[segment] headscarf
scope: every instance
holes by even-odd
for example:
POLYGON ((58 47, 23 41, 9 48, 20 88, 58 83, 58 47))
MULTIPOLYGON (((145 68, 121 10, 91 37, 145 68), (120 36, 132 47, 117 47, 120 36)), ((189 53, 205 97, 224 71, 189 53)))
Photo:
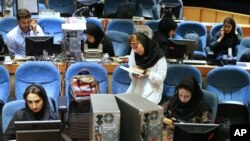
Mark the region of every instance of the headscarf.
POLYGON ((85 42, 87 43, 89 48, 97 48, 100 43, 101 43, 105 35, 104 34, 104 33, 97 25, 93 24, 86 24, 87 29, 83 32, 90 35, 91 35, 95 38, 95 42, 93 43, 91 43, 87 41, 85 42))
POLYGON ((156 64, 158 60, 164 56, 164 54, 160 48, 159 47, 158 43, 150 39, 144 34, 140 32, 136 32, 138 33, 134 33, 137 37, 143 46, 144 48, 144 53, 145 54, 141 55, 135 53, 135 59, 136 65, 144 69, 150 68, 151 67, 156 64))
POLYGON ((177 87, 176 87, 174 96, 173 97, 170 101, 170 107, 171 113, 174 118, 186 121, 188 121, 193 118, 193 117, 198 116, 204 112, 205 110, 209 110, 210 108, 206 105, 202 99, 203 94, 200 87, 195 78, 191 77, 187 77, 183 79, 182 79, 177 87), (182 103, 179 98, 178 93, 178 92, 180 88, 185 88, 183 89, 191 90, 191 97, 190 101, 186 103, 182 103))
POLYGON ((25 110, 27 114, 28 114, 31 119, 29 120, 49 120, 50 116, 50 105, 49 103, 47 94, 45 90, 42 86, 35 84, 33 85, 31 85, 27 87, 24 93, 23 97, 25 100, 25 106, 26 106, 25 110), (38 95, 43 101, 43 105, 42 109, 38 112, 36 113, 31 110, 30 109, 27 102, 27 97, 29 93, 33 93, 38 95))

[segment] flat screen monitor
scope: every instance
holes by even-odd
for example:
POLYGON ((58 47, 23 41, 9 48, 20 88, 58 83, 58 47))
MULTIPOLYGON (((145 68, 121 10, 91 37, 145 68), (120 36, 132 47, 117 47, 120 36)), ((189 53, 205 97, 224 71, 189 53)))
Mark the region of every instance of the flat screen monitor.
POLYGON ((195 40, 185 39, 180 39, 171 38, 167 39, 169 40, 169 46, 167 50, 167 59, 193 59, 193 56, 195 48, 196 43, 195 40))
POLYGON ((16 139, 18 141, 60 141, 62 140, 61 135, 61 121, 59 120, 45 120, 43 121, 15 121, 16 139))
POLYGON ((17 10, 23 8, 28 9, 31 13, 32 14, 38 14, 39 12, 39 7, 38 3, 39 4, 38 0, 16 0, 17 4, 17 10))
POLYGON ((60 47, 54 46, 53 41, 53 36, 30 36, 25 38, 26 56, 38 56, 43 55, 43 53, 44 49, 47 53, 48 51, 48 55, 59 54, 61 51, 60 47))
POLYGON ((218 129, 219 125, 217 124, 212 124, 194 123, 175 123, 174 132, 174 134, 173 141, 216 141, 218 129))
POLYGON ((164 15, 168 15, 169 19, 170 18, 181 20, 180 17, 181 19, 180 13, 181 15, 180 11, 182 10, 179 10, 183 7, 181 7, 181 3, 162 3, 161 6, 161 13, 160 11, 161 17, 164 15))

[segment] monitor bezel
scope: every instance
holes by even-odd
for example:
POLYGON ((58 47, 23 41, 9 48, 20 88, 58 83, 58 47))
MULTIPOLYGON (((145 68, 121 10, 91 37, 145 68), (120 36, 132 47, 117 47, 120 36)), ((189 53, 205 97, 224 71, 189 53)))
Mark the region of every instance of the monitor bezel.
POLYGON ((18 9, 24 8, 29 10, 31 14, 35 14, 36 15, 37 14, 38 16, 39 12, 39 0, 29 0, 28 3, 28 7, 25 6, 27 5, 23 4, 27 2, 27 0, 16 0, 16 9, 18 12, 18 9), (21 6, 19 5, 22 4, 21 6))

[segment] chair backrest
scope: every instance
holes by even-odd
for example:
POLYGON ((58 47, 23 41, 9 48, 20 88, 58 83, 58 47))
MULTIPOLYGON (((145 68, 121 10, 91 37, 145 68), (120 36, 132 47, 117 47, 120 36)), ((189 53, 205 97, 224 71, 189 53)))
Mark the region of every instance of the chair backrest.
POLYGON ((100 86, 100 93, 103 94, 107 94, 108 92, 108 74, 105 68, 100 64, 93 62, 79 62, 71 65, 70 66, 67 70, 65 76, 65 94, 67 98, 67 108, 69 105, 70 100, 71 102, 70 86, 70 82, 71 78, 79 73, 83 68, 87 69, 90 73, 90 75, 94 76, 99 82, 100 86))
POLYGON ((124 3, 124 0, 105 0, 104 3, 104 9, 103 13, 104 17, 110 17, 114 18, 115 13, 116 15, 117 8, 117 6, 118 8, 120 4, 124 3))
POLYGON ((180 80, 188 76, 192 76, 196 79, 200 86, 201 88, 202 86, 202 79, 201 72, 195 67, 190 65, 180 64, 169 64, 167 70, 167 75, 164 82, 163 93, 163 98, 167 99, 166 100, 170 98, 174 93, 176 86, 179 84, 180 80))
POLYGON ((173 9, 173 13, 178 13, 178 15, 176 15, 177 20, 178 19, 182 19, 183 13, 183 1, 181 0, 159 0, 159 4, 170 3, 178 3, 181 5, 179 6, 175 9, 173 9))
POLYGON ((208 91, 203 89, 202 91, 203 93, 203 98, 205 101, 210 107, 212 111, 213 120, 214 122, 216 117, 218 105, 218 100, 217 96, 216 96, 210 92, 208 91))
POLYGON ((149 21, 146 21, 145 20, 144 25, 148 25, 152 30, 154 32, 158 31, 158 25, 160 21, 161 20, 147 20, 149 21))
POLYGON ((10 95, 10 84, 11 86, 10 80, 10 76, 8 71, 5 67, 1 65, 0 68, 0 92, 1 92, 0 95, 0 107, 2 102, 2 104, 8 103, 7 102, 8 98, 10 95))
POLYGON ((194 59, 198 58, 199 59, 205 59, 206 57, 205 49, 206 47, 207 34, 207 30, 204 24, 200 23, 201 22, 191 21, 184 21, 180 23, 179 23, 178 27, 176 31, 175 37, 178 38, 185 38, 185 34, 186 35, 190 33, 194 33, 198 35, 199 35, 200 39, 199 43, 197 44, 202 47, 200 48, 195 49, 194 55, 194 59), (201 53, 203 54, 200 54, 201 53))
POLYGON ((38 24, 42 29, 45 35, 49 35, 54 37, 54 43, 58 44, 59 43, 61 42, 62 38, 62 29, 61 25, 65 22, 64 21, 62 18, 48 17, 43 17, 45 18, 40 18, 37 23, 38 23, 38 24))
POLYGON ((156 1, 157 0, 141 0, 140 3, 142 5, 143 11, 143 15, 144 17, 153 18, 153 15, 152 10, 153 6, 157 4, 156 1))
POLYGON ((243 102, 235 101, 221 101, 220 103, 219 101, 217 113, 215 121, 217 123, 239 124, 249 124, 249 108, 247 104, 243 102))
POLYGON ((242 39, 239 46, 238 45, 237 59, 239 62, 240 58, 244 52, 247 52, 245 51, 250 49, 250 37, 245 37, 243 38, 242 39))
POLYGON ((106 34, 111 41, 112 42, 115 55, 116 56, 123 56, 128 55, 130 50, 129 43, 128 38, 129 40, 129 35, 126 33, 121 32, 112 30, 111 31, 107 31, 106 34))
POLYGON ((249 93, 250 89, 250 77, 248 72, 244 69, 237 66, 226 66, 222 67, 219 67, 212 70, 208 72, 206 80, 205 89, 217 95, 219 101, 230 100, 245 102, 249 104, 250 97, 249 93))
POLYGON ((112 19, 114 20, 110 21, 107 27, 106 31, 114 30, 117 31, 123 32, 129 34, 129 35, 133 33, 134 31, 135 33, 135 29, 134 22, 132 20, 126 19, 112 19))
POLYGON ((0 21, 0 34, 2 34, 5 44, 6 42, 6 37, 8 32, 10 31, 18 25, 17 20, 15 17, 3 17, 5 18, 1 18, 0 21))
POLYGON ((129 73, 126 71, 120 68, 120 66, 123 66, 128 67, 128 65, 129 64, 125 63, 123 64, 122 64, 116 67, 112 75, 112 94, 118 94, 125 93, 127 90, 130 84, 131 80, 129 76, 129 73))
POLYGON ((19 66, 16 71, 15 76, 15 93, 16 99, 23 99, 23 94, 28 85, 35 84, 39 84, 43 86, 46 91, 47 95, 54 100, 56 105, 56 109, 58 109, 58 101, 60 94, 60 83, 61 85, 60 73, 53 63, 49 62, 37 61, 33 61, 35 62, 26 62, 19 66))
POLYGON ((101 22, 100 23, 99 19, 92 17, 88 17, 87 19, 86 17, 86 22, 89 24, 93 24, 97 25, 100 29, 103 29, 101 22))
POLYGON ((41 3, 39 3, 39 11, 43 11, 47 9, 46 8, 45 4, 41 3))
MULTIPOLYGON (((220 29, 223 27, 223 23, 218 23, 214 25, 213 25, 210 30, 209 35, 209 37, 210 47, 214 41, 214 37, 217 32, 221 30, 220 29)), ((237 32, 240 33, 238 34, 242 36, 243 35, 243 31, 241 27, 238 25, 237 26, 237 32)))
MULTIPOLYGON (((3 117, 1 123, 2 121, 2 132, 4 133, 8 126, 10 121, 14 116, 16 111, 20 110, 21 109, 25 108, 25 101, 23 100, 13 100, 15 101, 11 101, 5 104, 3 108, 2 113, 3 117)), ((53 107, 53 105, 52 101, 48 101, 50 102, 50 106, 53 107)), ((50 108, 52 109, 50 110, 54 112, 54 108, 50 108)))

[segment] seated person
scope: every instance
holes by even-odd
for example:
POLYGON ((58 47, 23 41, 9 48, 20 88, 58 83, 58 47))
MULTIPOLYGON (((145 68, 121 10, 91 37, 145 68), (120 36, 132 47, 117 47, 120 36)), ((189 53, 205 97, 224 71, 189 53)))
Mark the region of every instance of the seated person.
POLYGON ((203 93, 195 78, 191 77, 186 77, 180 81, 178 86, 176 88, 173 97, 162 105, 164 109, 166 118, 173 119, 173 118, 177 121, 182 122, 203 123, 212 123, 212 113, 211 109, 208 104, 202 99, 203 93))
POLYGON ((4 141, 17 138, 16 137, 14 121, 25 121, 44 120, 57 120, 57 113, 53 112, 51 112, 50 107, 50 105, 48 99, 47 94, 45 90, 42 86, 34 84, 27 87, 25 91, 23 96, 25 101, 25 108, 22 109, 16 112, 13 118, 10 122, 4 134, 4 141))
POLYGON ((97 25, 93 24, 86 24, 87 29, 83 32, 85 32, 87 36, 86 43, 88 46, 88 48, 98 48, 99 44, 103 44, 103 52, 104 54, 107 53, 110 55, 108 56, 115 56, 115 55, 112 43, 111 41, 105 34, 97 25))
POLYGON ((138 94, 154 103, 158 104, 160 101, 162 96, 163 88, 163 83, 166 77, 167 65, 166 59, 161 49, 159 48, 158 43, 151 39, 143 33, 137 32, 138 33, 131 34, 129 38, 130 47, 132 48, 128 64, 130 68, 136 68, 143 71, 143 74, 139 74, 129 73, 130 79, 131 77, 131 82, 127 92, 128 93, 138 94))
POLYGON ((17 18, 18 26, 17 26, 8 33, 7 36, 6 42, 9 52, 10 56, 20 57, 24 57, 26 56, 25 51, 25 37, 30 36, 42 36, 44 35, 43 31, 40 26, 36 24, 36 21, 31 19, 31 13, 26 9, 19 9, 17 12, 17 18))
POLYGON ((165 55, 166 57, 167 55, 167 50, 169 46, 169 43, 168 38, 173 38, 174 35, 177 28, 177 23, 171 18, 163 17, 159 23, 158 26, 158 31, 154 32, 153 39, 154 40, 158 42, 160 47, 163 51, 165 55))
POLYGON ((214 57, 215 61, 220 62, 222 59, 224 54, 225 55, 229 55, 228 49, 231 48, 232 48, 232 57, 236 56, 237 52, 236 46, 240 43, 242 37, 238 34, 236 27, 236 24, 233 18, 229 17, 228 16, 225 20, 224 18, 223 26, 220 31, 219 31, 215 34, 214 41, 212 44, 211 48, 214 52, 214 57))

